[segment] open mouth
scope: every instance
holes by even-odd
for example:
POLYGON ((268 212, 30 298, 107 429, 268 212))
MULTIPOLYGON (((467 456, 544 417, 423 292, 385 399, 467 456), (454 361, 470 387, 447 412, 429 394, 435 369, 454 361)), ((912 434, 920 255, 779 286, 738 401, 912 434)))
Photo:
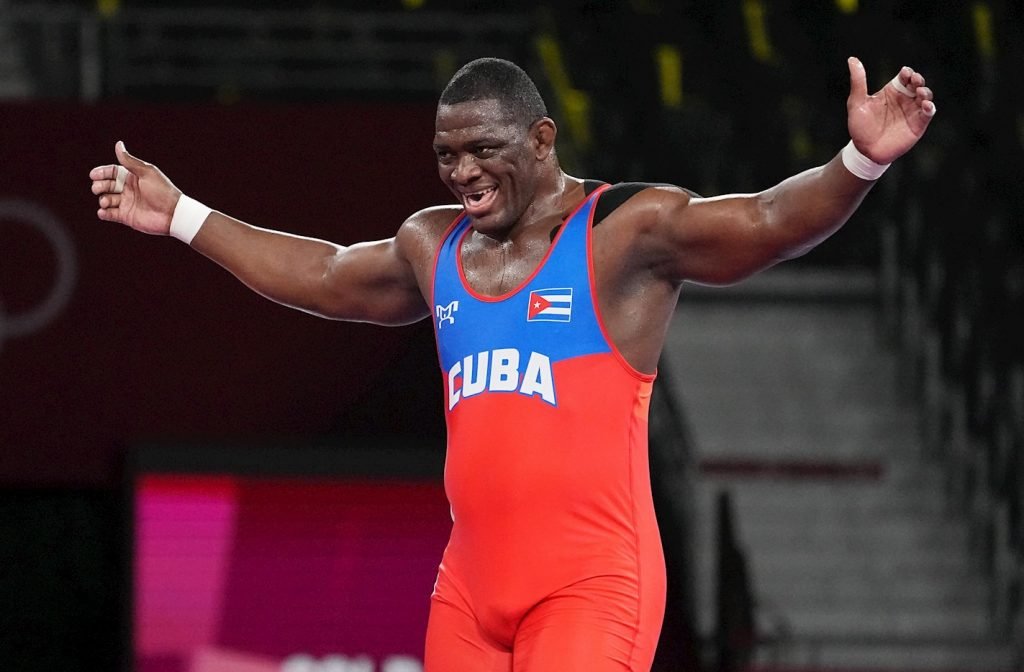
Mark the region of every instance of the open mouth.
POLYGON ((463 203, 466 210, 469 214, 475 215, 485 212, 492 204, 495 198, 497 187, 495 186, 476 192, 463 194, 463 203))

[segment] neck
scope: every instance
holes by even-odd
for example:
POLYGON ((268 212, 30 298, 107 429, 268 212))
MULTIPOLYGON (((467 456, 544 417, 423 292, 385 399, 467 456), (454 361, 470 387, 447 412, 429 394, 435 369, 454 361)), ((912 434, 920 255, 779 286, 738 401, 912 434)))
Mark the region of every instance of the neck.
POLYGON ((579 179, 568 175, 555 165, 554 174, 551 178, 543 182, 546 186, 535 194, 534 199, 516 224, 512 227, 513 231, 528 228, 535 224, 556 217, 561 220, 572 211, 583 197, 583 181, 579 179))
POLYGON ((556 225, 573 211, 584 198, 583 180, 568 175, 560 169, 557 163, 552 162, 548 171, 538 177, 537 188, 529 205, 512 225, 505 230, 485 232, 476 232, 498 244, 514 244, 523 235, 537 227, 549 230, 551 226, 556 225))

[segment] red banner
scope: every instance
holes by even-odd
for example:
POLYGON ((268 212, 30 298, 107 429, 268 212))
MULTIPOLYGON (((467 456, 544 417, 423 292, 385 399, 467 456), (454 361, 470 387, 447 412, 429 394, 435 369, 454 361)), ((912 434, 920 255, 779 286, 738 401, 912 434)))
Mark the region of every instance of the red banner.
POLYGON ((8 484, 95 485, 113 482, 124 446, 148 439, 219 440, 269 436, 311 436, 325 431, 351 401, 380 379, 389 362, 402 351, 411 331, 325 321, 267 302, 177 240, 146 236, 97 219, 87 173, 92 166, 113 162, 113 144, 123 138, 130 152, 159 166, 184 192, 214 208, 255 224, 347 244, 391 236, 406 217, 419 208, 452 200, 436 176, 431 151, 433 111, 430 105, 216 106, 30 104, 0 106, 3 160, 0 164, 0 481, 8 484))

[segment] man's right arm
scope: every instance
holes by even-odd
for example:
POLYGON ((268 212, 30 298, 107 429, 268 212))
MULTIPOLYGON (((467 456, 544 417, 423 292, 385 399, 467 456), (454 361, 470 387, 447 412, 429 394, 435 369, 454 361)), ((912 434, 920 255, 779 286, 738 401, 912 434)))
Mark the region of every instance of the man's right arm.
MULTIPOLYGON (((426 233, 422 217, 415 216, 402 226, 395 238, 349 246, 258 228, 218 212, 192 212, 194 236, 188 241, 191 246, 229 271, 250 288, 273 301, 328 318, 392 325, 406 324, 426 317, 429 311, 418 284, 412 261, 421 255, 426 233)), ((118 165, 99 166, 90 172, 93 193, 99 196, 98 218, 123 224, 145 233, 170 235, 172 218, 183 196, 157 167, 132 157, 119 142, 115 149, 123 177, 118 185, 118 165)))
POLYGON ((416 277, 402 249, 403 230, 395 238, 343 246, 320 240, 254 227, 217 212, 211 212, 191 243, 192 247, 229 271, 252 290, 276 302, 326 318, 392 325, 407 324, 424 318, 429 312, 416 282, 416 277))

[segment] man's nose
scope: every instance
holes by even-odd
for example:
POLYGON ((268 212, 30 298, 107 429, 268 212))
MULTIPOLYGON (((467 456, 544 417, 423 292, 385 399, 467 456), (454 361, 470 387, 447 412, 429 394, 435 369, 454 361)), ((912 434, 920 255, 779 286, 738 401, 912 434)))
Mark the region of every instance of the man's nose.
POLYGON ((476 158, 469 153, 458 158, 451 175, 452 180, 457 183, 468 183, 480 175, 480 169, 476 162, 476 158))

